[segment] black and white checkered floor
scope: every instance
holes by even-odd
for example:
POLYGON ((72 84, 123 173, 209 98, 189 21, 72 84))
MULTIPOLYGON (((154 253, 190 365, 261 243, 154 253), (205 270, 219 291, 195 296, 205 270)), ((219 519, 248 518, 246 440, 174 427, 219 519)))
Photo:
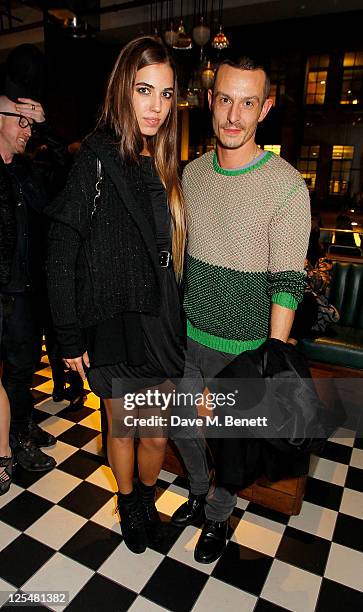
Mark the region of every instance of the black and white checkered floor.
MULTIPOLYGON (((89 392, 83 409, 67 413, 66 402, 54 403, 50 396, 52 390, 51 371, 44 354, 41 368, 35 376, 36 418, 43 428, 58 437, 57 446, 46 451, 57 459, 57 468, 45 475, 18 470, 10 491, 0 499, 0 605, 4 603, 5 591, 68 591, 70 603, 66 606, 48 605, 50 609, 88 612, 119 611, 148 612, 160 610, 224 612, 228 611, 261 612, 288 610, 299 612, 331 612, 344 610, 363 611, 363 440, 354 440, 352 432, 346 431, 346 437, 328 441, 322 457, 313 457, 301 515, 291 518, 240 499, 232 518, 228 545, 220 560, 210 565, 198 565, 192 557, 199 530, 192 526, 181 532, 168 524, 165 541, 160 549, 149 549, 142 555, 131 554, 123 543, 115 513, 115 482, 109 468, 104 465, 101 455, 100 417, 97 398, 89 392)), ((162 470, 160 475, 157 507, 165 522, 186 497, 186 481, 162 470)))

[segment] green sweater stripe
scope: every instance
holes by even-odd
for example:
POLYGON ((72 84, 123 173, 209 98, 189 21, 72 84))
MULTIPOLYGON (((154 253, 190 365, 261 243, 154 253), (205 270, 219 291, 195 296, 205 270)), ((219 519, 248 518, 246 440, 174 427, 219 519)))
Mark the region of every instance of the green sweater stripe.
POLYGON ((272 302, 281 306, 294 310, 296 310, 298 305, 298 301, 290 294, 286 292, 280 292, 272 295, 272 302))
POLYGON ((213 160, 213 164, 214 170, 220 174, 227 176, 236 176, 248 173, 254 171, 265 164, 272 156, 274 154, 270 151, 267 151, 263 158, 250 166, 245 168, 233 169, 226 169, 219 166, 217 155, 215 151, 214 153, 213 160))
POLYGON ((238 355, 244 351, 257 349, 258 347, 262 345, 266 338, 255 340, 246 341, 230 340, 207 333, 194 327, 191 322, 187 319, 187 334, 189 338, 207 347, 217 351, 224 352, 235 355, 238 355))

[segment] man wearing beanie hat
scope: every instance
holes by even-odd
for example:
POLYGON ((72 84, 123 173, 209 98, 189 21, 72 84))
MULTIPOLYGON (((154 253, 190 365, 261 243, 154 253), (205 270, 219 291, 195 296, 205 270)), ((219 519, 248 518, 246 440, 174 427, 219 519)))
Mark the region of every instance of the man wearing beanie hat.
POLYGON ((0 176, 3 187, 1 196, 10 202, 15 214, 16 230, 16 245, 8 281, 0 286, 0 292, 7 295, 12 304, 11 311, 4 320, 3 333, 1 340, 3 364, 3 384, 9 397, 11 412, 11 426, 10 441, 17 463, 25 469, 32 471, 48 471, 56 465, 55 460, 41 451, 40 447, 55 445, 56 439, 33 422, 32 417, 33 404, 31 390, 32 378, 36 363, 37 332, 35 310, 35 299, 39 285, 40 245, 44 239, 43 233, 42 211, 47 202, 45 189, 33 163, 24 153, 35 126, 45 123, 44 110, 40 102, 43 62, 42 55, 38 49, 29 45, 21 45, 10 54, 6 64, 5 95, 0 96, 0 176))

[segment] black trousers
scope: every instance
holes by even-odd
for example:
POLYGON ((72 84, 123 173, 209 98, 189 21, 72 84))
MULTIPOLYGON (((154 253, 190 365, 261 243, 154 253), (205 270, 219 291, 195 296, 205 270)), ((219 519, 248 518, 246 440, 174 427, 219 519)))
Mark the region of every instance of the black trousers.
POLYGON ((37 320, 33 295, 26 293, 13 294, 13 303, 10 313, 3 317, 3 332, 1 340, 1 350, 3 362, 3 374, 2 381, 9 398, 11 413, 11 433, 17 433, 26 432, 33 408, 33 401, 31 391, 32 379, 37 363, 38 351, 37 320))

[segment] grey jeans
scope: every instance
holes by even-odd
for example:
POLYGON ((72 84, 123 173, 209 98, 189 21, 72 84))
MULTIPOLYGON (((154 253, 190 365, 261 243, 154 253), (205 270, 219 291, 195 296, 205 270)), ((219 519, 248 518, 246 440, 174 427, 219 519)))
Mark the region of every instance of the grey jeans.
MULTIPOLYGON (((205 514, 208 519, 218 521, 225 521, 232 512, 237 500, 237 495, 223 487, 210 488, 205 439, 201 433, 195 428, 184 428, 179 432, 174 432, 173 439, 183 459, 188 475, 191 493, 195 495, 207 494, 205 514)), ((178 393, 191 393, 195 395, 202 392, 208 384, 208 379, 212 378, 235 358, 235 355, 219 352, 204 346, 188 338, 184 376, 177 389, 178 393)), ((186 405, 183 408, 181 416, 188 418, 196 418, 198 411, 196 404, 186 405)))

